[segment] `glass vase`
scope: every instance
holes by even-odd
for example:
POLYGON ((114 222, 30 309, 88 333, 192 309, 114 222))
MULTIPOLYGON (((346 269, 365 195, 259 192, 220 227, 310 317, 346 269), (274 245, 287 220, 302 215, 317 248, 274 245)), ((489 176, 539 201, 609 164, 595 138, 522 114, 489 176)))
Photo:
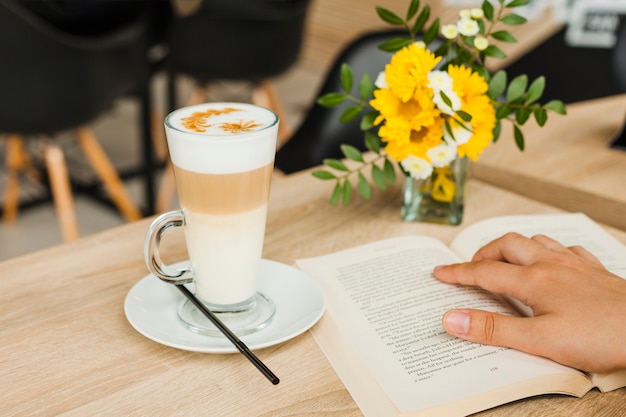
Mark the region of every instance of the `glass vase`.
POLYGON ((407 176, 403 187, 403 203, 401 214, 404 221, 437 223, 442 224, 457 225, 462 222, 464 206, 467 171, 467 158, 457 158, 446 167, 434 168, 432 174, 426 179, 417 179, 407 176))

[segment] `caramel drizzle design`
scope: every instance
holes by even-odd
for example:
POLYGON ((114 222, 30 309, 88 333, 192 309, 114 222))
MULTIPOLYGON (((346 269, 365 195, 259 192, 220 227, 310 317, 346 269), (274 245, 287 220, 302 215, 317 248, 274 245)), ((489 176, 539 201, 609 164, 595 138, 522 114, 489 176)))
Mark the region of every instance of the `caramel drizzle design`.
MULTIPOLYGON (((182 124, 186 129, 200 133, 204 132, 214 124, 208 123, 208 119, 215 116, 236 112, 242 110, 235 108, 225 108, 223 109, 210 109, 193 113, 192 115, 181 119, 182 124)), ((219 128, 226 132, 234 134, 251 131, 262 125, 253 121, 246 121, 240 120, 239 122, 223 123, 219 124, 219 128)))

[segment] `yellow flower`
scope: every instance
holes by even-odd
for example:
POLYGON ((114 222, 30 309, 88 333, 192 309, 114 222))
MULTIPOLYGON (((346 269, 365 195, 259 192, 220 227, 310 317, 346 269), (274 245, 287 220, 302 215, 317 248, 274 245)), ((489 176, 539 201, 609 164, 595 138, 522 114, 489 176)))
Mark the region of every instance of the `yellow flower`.
MULTIPOLYGON (((462 123, 458 116, 443 114, 437 107, 436 93, 430 86, 433 72, 439 60, 431 52, 415 43, 397 52, 385 69, 386 86, 376 90, 370 104, 379 114, 375 121, 375 125, 381 125, 378 133, 385 144, 385 151, 392 160, 401 161, 411 156, 430 161, 428 151, 444 143, 444 130, 445 118, 451 117, 462 123)), ((470 68, 452 65, 446 69, 452 81, 452 90, 460 102, 460 110, 472 115, 472 120, 467 127, 471 132, 470 137, 458 146, 458 155, 462 157, 467 156, 474 160, 491 142, 493 129, 495 125, 495 111, 487 94, 488 84, 478 73, 472 72, 470 68)), ((451 122, 454 127, 459 123, 451 122)))
POLYGON ((490 99, 487 95, 488 85, 484 78, 469 68, 462 66, 448 66, 448 72, 453 80, 453 89, 461 99, 462 103, 461 110, 471 115, 472 119, 470 123, 470 128, 473 134, 468 141, 458 147, 458 153, 460 157, 468 157, 473 160, 476 160, 479 154, 488 146, 492 143, 493 135, 493 130, 496 124, 495 109, 490 99))
POLYGON ((386 66, 385 73, 386 79, 390 90, 399 97, 401 101, 406 102, 415 96, 423 93, 428 83, 427 75, 433 69, 441 59, 425 48, 413 43, 397 52, 391 59, 390 63, 386 66))
MULTIPOLYGON (((443 135, 443 121, 439 110, 435 107, 432 90, 426 86, 427 79, 424 75, 422 85, 414 84, 410 96, 407 100, 403 100, 406 92, 402 90, 397 94, 398 88, 394 91, 389 80, 389 88, 382 88, 374 91, 374 99, 370 101, 370 105, 380 113, 374 124, 384 123, 380 128, 378 133, 383 141, 387 143, 385 150, 389 157, 395 160, 400 161, 411 155, 427 159, 426 154, 428 149, 441 143, 443 135)), ((401 63, 407 71, 416 70, 405 65, 406 61, 393 60, 386 70, 386 79, 390 79, 390 73, 398 68, 393 65, 401 63)), ((402 78, 400 72, 395 72, 395 77, 402 78)), ((415 52, 421 49, 408 47, 415 52)))
POLYGON ((449 66, 447 71, 453 80, 453 89, 463 101, 468 96, 484 95, 488 90, 489 86, 482 76, 468 68, 469 67, 452 65, 449 66))

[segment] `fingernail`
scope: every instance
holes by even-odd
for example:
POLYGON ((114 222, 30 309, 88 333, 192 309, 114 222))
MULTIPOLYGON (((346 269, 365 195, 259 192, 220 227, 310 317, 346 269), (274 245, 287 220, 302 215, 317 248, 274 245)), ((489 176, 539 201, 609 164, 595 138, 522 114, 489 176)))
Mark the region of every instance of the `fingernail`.
POLYGON ((469 330, 470 320, 470 316, 466 313, 462 311, 456 310, 451 310, 444 315, 443 320, 443 324, 445 328, 449 333, 459 335, 466 335, 469 330))

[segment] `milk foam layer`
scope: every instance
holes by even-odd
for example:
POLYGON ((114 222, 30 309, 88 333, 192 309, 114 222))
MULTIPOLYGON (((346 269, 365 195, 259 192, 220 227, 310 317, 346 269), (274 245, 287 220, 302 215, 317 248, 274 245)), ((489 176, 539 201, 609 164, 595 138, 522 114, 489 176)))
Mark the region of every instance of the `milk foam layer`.
POLYGON ((222 305, 240 303, 255 295, 258 268, 262 252, 267 204, 257 209, 232 215, 214 215, 198 214, 185 209, 185 237, 195 277, 196 294, 205 302, 222 305))
POLYGON ((182 108, 171 113, 166 117, 165 122, 170 157, 175 165, 194 172, 220 174, 242 172, 258 168, 273 162, 275 154, 278 125, 278 116, 266 108, 244 103, 209 103, 182 108), (195 123, 185 125, 190 119, 195 123))

